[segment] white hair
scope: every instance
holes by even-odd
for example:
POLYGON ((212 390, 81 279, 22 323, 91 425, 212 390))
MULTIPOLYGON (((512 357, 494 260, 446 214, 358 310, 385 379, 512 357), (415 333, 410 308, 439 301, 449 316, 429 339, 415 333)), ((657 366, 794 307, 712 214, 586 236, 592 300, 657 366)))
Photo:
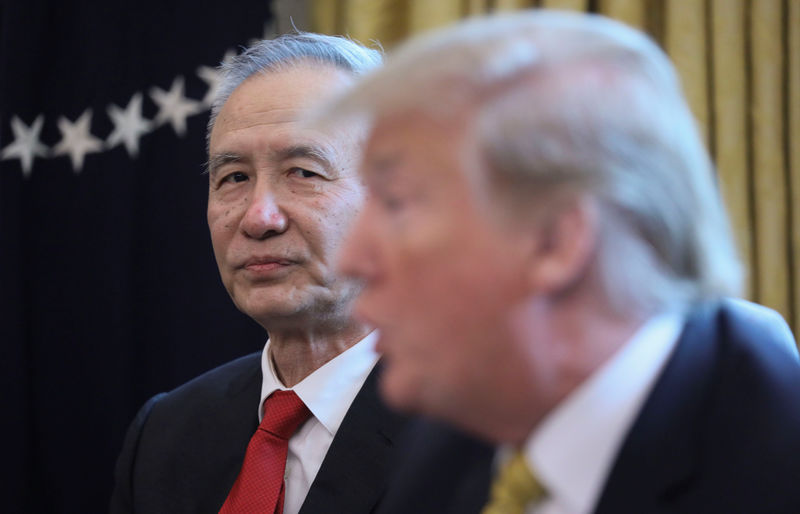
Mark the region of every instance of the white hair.
POLYGON ((301 63, 308 63, 331 66, 358 76, 362 75, 380 66, 383 60, 382 51, 368 48, 353 40, 343 37, 304 32, 278 36, 273 39, 259 41, 246 49, 240 54, 221 64, 218 69, 221 74, 221 79, 211 105, 211 111, 207 129, 207 144, 217 117, 222 107, 236 88, 253 75, 283 70, 301 63))
POLYGON ((715 182, 713 168, 681 90, 677 74, 663 51, 643 33, 598 15, 536 10, 473 19, 409 42, 391 56, 386 67, 367 78, 329 109, 325 121, 358 115, 374 119, 411 110, 445 118, 462 109, 472 109, 481 150, 491 174, 527 203, 538 202, 559 192, 593 197, 601 209, 601 230, 596 266, 608 300, 622 312, 683 306, 696 300, 739 294, 743 273, 715 182))

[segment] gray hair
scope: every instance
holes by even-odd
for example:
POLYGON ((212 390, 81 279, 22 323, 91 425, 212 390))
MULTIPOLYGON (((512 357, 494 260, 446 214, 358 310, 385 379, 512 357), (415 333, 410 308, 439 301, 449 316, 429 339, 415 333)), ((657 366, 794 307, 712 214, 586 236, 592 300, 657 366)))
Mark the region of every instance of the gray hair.
POLYGON ((329 109, 324 121, 355 115, 378 118, 410 110, 446 118, 465 108, 474 113, 474 128, 493 179, 523 203, 548 207, 551 198, 587 196, 595 200, 601 212, 598 254, 594 265, 608 301, 621 313, 683 307, 693 301, 740 293, 742 273, 725 212, 715 184, 713 168, 680 87, 676 72, 664 52, 644 34, 615 21, 596 15, 548 11, 529 11, 470 20, 405 44, 390 58, 386 68, 366 79, 329 109))
POLYGON ((304 32, 278 36, 273 39, 259 41, 246 49, 240 54, 221 64, 218 69, 221 74, 221 80, 211 105, 211 111, 207 129, 207 144, 217 117, 222 107, 237 87, 254 74, 279 71, 303 62, 331 66, 358 76, 362 75, 380 66, 383 60, 382 51, 368 48, 353 40, 343 37, 304 32))

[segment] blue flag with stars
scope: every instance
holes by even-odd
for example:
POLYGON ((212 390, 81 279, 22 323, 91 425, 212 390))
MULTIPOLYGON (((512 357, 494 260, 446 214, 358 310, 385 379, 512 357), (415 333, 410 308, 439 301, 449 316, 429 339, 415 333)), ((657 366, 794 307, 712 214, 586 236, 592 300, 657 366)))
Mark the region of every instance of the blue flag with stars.
POLYGON ((2 512, 106 512, 113 480, 113 466, 127 426, 143 401, 229 359, 260 349, 265 339, 263 331, 234 307, 221 284, 212 253, 205 217, 207 182, 203 169, 209 104, 218 81, 216 65, 252 40, 273 35, 269 2, 262 0, 223 2, 207 0, 142 0, 135 2, 28 0, 4 0, 0 5, 0 339, 6 444, 2 512))

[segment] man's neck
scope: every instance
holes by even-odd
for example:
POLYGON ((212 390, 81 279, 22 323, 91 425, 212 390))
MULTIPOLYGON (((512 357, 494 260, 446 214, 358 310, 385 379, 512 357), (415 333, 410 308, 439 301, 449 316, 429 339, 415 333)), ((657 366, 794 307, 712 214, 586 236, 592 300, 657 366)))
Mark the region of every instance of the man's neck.
POLYGON ((488 379, 493 387, 474 391, 471 397, 473 403, 482 396, 481 403, 486 405, 486 409, 474 409, 473 416, 474 431, 493 441, 521 445, 542 420, 553 408, 597 370, 628 341, 645 320, 637 317, 620 317, 606 308, 583 304, 592 300, 578 297, 556 303, 544 301, 524 305, 510 316, 511 330, 499 338, 508 342, 507 350, 498 356, 497 374, 488 379))
POLYGON ((354 345, 368 335, 371 329, 359 323, 353 322, 335 331, 270 331, 270 355, 278 377, 285 387, 292 387, 329 361, 354 345))

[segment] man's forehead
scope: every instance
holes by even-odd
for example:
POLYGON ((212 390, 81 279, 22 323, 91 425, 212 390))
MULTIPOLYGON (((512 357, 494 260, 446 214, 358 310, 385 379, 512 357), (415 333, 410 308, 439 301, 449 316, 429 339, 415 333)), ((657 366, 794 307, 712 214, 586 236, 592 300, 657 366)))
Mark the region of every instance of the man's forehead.
POLYGON ((296 123, 304 117, 306 110, 302 108, 286 108, 276 107, 268 108, 262 105, 241 105, 227 110, 223 109, 217 119, 214 128, 218 132, 221 130, 240 130, 262 125, 267 128, 271 125, 279 125, 283 124, 296 123))
POLYGON ((452 187, 455 181, 462 181, 466 184, 483 184, 488 178, 483 160, 480 155, 481 147, 475 138, 475 121, 474 112, 462 111, 451 117, 441 117, 421 111, 376 118, 372 123, 359 172, 368 186, 377 190, 396 185, 409 185, 434 189, 452 187))
POLYGON ((227 117, 220 117, 211 134, 209 145, 209 153, 211 158, 217 154, 236 153, 262 153, 273 152, 286 153, 286 148, 299 147, 316 148, 318 152, 329 154, 335 153, 339 148, 348 147, 354 141, 362 141, 364 129, 351 125, 341 124, 334 127, 317 127, 307 122, 309 109, 272 109, 247 112, 233 113, 227 117))
POLYGON ((440 150, 445 151, 462 136, 461 127, 457 121, 439 119, 421 111, 401 113, 376 119, 371 125, 365 147, 365 164, 381 169, 389 168, 392 163, 403 158, 404 154, 421 150, 434 154, 440 150))
POLYGON ((253 74, 247 78, 233 90, 220 109, 214 128, 222 124, 241 124, 246 125, 267 115, 271 116, 275 122, 284 122, 300 120, 319 104, 342 89, 352 84, 354 79, 352 74, 331 66, 319 65, 297 65, 253 74))

